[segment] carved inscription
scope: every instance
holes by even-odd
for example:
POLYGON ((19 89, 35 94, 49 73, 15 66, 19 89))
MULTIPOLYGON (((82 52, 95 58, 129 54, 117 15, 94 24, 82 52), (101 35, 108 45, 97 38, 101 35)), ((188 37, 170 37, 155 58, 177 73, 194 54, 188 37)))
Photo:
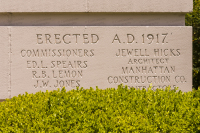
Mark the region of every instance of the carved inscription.
POLYGON ((35 80, 36 80, 36 84, 34 86, 35 88, 39 87, 43 88, 44 87, 52 87, 52 86, 56 88, 65 87, 73 87, 80 86, 80 80, 83 76, 84 74, 84 70, 87 69, 88 65, 86 60, 80 61, 82 60, 70 60, 72 61, 66 60, 53 60, 48 62, 43 60, 39 61, 29 60, 27 62, 27 69, 30 69, 32 72, 32 79, 35 80), (52 79, 55 81, 54 84, 50 83, 51 82, 47 79, 52 79), (50 69, 51 71, 48 70, 50 69))
MULTIPOLYGON (((32 79, 35 81, 34 88, 42 88, 55 87, 53 88, 70 87, 74 88, 81 85, 81 80, 84 76, 84 72, 89 66, 88 67, 88 62, 86 58, 90 58, 95 56, 95 51, 96 50, 87 48, 85 49, 77 49, 79 48, 72 49, 68 49, 66 46, 66 49, 58 49, 54 47, 51 49, 52 48, 41 49, 43 48, 31 49, 22 49, 20 52, 20 56, 23 58, 29 58, 26 62, 27 69, 30 69, 32 75, 32 79), (60 61, 53 58, 60 57, 60 61), (36 60, 33 59, 40 58, 40 61, 36 60), (72 60, 71 57, 75 57, 77 58, 72 60), (51 59, 47 61, 46 58, 47 58, 51 59), (53 79, 51 81, 51 83, 49 79, 53 79)), ((60 34, 36 34, 35 37, 36 37, 36 41, 35 45, 45 45, 48 47, 50 47, 46 45, 54 44, 59 45, 57 44, 63 45, 76 44, 80 45, 89 44, 96 44, 99 40, 99 36, 96 34, 60 34)))
POLYGON ((99 38, 99 36, 95 34, 90 34, 92 35, 86 34, 62 34, 64 35, 60 34, 37 34, 37 44, 67 44, 82 43, 87 44, 92 43, 94 44, 98 42, 99 38), (81 38, 83 39, 81 43, 80 41, 80 37, 81 38))
MULTIPOLYGON (((143 88, 148 88, 147 84, 154 84, 153 89, 160 88, 164 88, 170 85, 173 89, 174 88, 178 86, 176 84, 172 84, 171 85, 172 81, 176 81, 172 83, 186 83, 187 81, 185 77, 186 76, 182 76, 178 75, 174 77, 170 75, 176 73, 176 66, 173 66, 170 62, 170 58, 176 57, 178 59, 181 55, 181 49, 176 49, 168 47, 169 48, 160 49, 162 48, 146 49, 144 45, 144 48, 138 49, 139 48, 129 49, 116 49, 116 52, 114 56, 127 60, 127 64, 121 67, 121 75, 115 76, 108 76, 107 80, 109 84, 126 84, 130 87, 134 87, 142 89, 143 88)), ((159 33, 157 34, 142 34, 141 37, 141 44, 151 45, 153 47, 157 45, 168 45, 169 42, 168 39, 169 36, 172 36, 172 33, 159 33)), ((137 44, 136 37, 132 34, 126 34, 126 41, 121 40, 119 35, 117 34, 116 33, 112 42, 113 47, 118 44, 137 44)))
POLYGON ((31 85, 30 89, 26 91, 32 93, 42 90, 43 91, 48 89, 51 90, 58 88, 66 87, 67 90, 75 89, 77 87, 82 87, 87 88, 91 87, 95 88, 97 86, 103 89, 112 87, 116 87, 120 84, 127 85, 128 87, 147 88, 152 82, 153 88, 151 89, 162 88, 169 86, 173 88, 178 87, 182 90, 191 86, 192 81, 191 66, 187 64, 192 62, 190 53, 191 49, 187 47, 190 42, 185 39, 190 34, 188 29, 184 27, 183 28, 171 27, 99 27, 78 27, 27 27, 21 30, 21 27, 15 27, 13 31, 12 39, 16 44, 13 43, 14 48, 12 48, 12 60, 13 64, 11 78, 12 76, 12 83, 15 88, 18 88, 19 92, 13 92, 13 96, 25 92, 19 88, 27 88, 31 85), (28 28, 30 32, 25 32, 28 28))

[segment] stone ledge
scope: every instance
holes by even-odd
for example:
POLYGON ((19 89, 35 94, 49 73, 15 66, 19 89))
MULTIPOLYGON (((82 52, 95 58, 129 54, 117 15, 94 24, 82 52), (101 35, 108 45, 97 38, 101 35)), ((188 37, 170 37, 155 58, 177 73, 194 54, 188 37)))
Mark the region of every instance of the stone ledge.
POLYGON ((0 6, 0 12, 186 12, 192 12, 193 7, 193 3, 192 0, 151 0, 151 2, 150 2, 146 0, 122 0, 124 1, 118 0, 59 0, 55 1, 43 0, 33 0, 35 1, 19 0, 15 1, 11 0, 2 0, 0 6))
POLYGON ((102 13, 98 12, 100 13, 0 13, 0 26, 185 26, 185 14, 183 13, 102 13))

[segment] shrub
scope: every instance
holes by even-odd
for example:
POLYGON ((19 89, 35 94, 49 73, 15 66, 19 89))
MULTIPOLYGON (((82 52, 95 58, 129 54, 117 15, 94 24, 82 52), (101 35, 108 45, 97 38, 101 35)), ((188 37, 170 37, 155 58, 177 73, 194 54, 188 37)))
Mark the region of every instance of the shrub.
POLYGON ((162 89, 158 89, 154 91, 150 88, 141 90, 133 88, 128 89, 126 86, 119 85, 117 89, 113 88, 102 90, 97 88, 94 90, 93 88, 87 89, 80 88, 66 92, 65 88, 60 90, 41 92, 34 94, 26 94, 17 96, 0 103, 0 132, 68 132, 139 132, 176 132, 200 132, 200 106, 199 102, 200 98, 200 90, 185 93, 185 92, 174 90, 170 90, 170 88, 162 89))

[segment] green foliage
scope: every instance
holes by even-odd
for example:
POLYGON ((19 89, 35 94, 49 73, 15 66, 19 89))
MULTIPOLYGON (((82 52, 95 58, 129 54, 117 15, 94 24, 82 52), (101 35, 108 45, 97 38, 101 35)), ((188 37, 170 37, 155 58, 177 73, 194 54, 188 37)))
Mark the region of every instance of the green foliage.
POLYGON ((199 86, 200 88, 200 0, 193 0, 193 11, 192 13, 188 13, 186 16, 186 25, 189 26, 193 26, 193 87, 197 89, 199 86))
POLYGON ((170 90, 170 88, 162 89, 158 89, 154 91, 150 88, 147 90, 140 90, 133 88, 129 89, 121 85, 117 87, 119 89, 111 88, 104 90, 96 88, 96 90, 92 89, 77 89, 66 92, 64 88, 61 90, 57 90, 50 92, 39 92, 35 94, 26 94, 17 96, 0 103, 0 132, 4 133, 7 132, 25 132, 29 133, 34 132, 109 132, 146 132, 160 132, 164 133, 172 132, 176 133, 181 132, 187 133, 200 131, 200 90, 185 93, 180 91, 170 90))

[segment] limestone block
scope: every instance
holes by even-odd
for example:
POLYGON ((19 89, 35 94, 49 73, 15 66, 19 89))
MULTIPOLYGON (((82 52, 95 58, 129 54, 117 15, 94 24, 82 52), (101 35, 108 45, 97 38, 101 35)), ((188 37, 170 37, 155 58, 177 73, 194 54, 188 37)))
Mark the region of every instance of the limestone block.
POLYGON ((55 0, 57 1, 51 0, 33 0, 35 1, 29 0, 19 0, 15 1, 11 0, 2 0, 0 6, 0 12, 86 12, 86 4, 87 6, 86 0, 55 0))
POLYGON ((26 92, 33 93, 40 91, 51 90, 65 86, 67 90, 75 89, 77 86, 86 88, 99 86, 99 88, 104 89, 108 87, 116 87, 122 83, 130 87, 147 88, 151 82, 153 85, 153 89, 160 88, 164 88, 169 85, 173 88, 176 87, 183 91, 192 91, 192 27, 171 27, 141 26, 143 27, 131 26, 123 27, 101 26, 89 27, 91 26, 41 27, 35 27, 12 27, 11 34, 12 45, 11 66, 11 95, 12 97, 26 92))
POLYGON ((192 11, 193 5, 192 0, 150 0, 152 1, 146 0, 94 0, 59 0, 55 1, 51 0, 33 0, 35 1, 19 0, 15 1, 11 0, 2 0, 0 6, 0 12, 190 12, 192 11))
POLYGON ((193 1, 191 0, 151 0, 152 1, 146 0, 127 0, 123 1, 119 0, 90 0, 89 5, 89 12, 191 12, 193 8, 193 1))

